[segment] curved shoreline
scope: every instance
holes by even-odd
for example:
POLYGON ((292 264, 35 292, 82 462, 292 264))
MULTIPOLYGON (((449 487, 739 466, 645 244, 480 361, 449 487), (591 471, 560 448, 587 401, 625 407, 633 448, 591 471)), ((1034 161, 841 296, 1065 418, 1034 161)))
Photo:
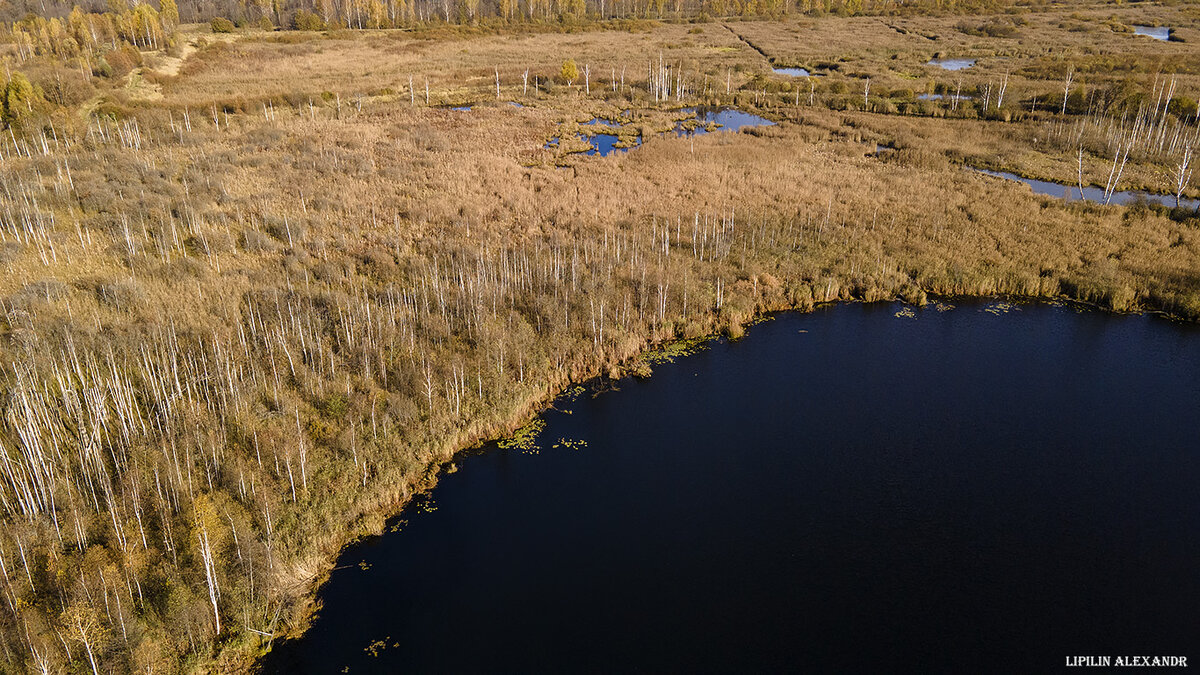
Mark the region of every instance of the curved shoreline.
MULTIPOLYGON (((272 634, 266 648, 260 651, 253 665, 253 672, 262 672, 263 661, 272 650, 274 641, 289 643, 303 639, 319 615, 321 607, 320 596, 334 572, 347 566, 337 567, 337 560, 350 548, 364 541, 387 534, 417 497, 426 495, 436 487, 441 476, 452 466, 473 451, 482 449, 485 445, 502 440, 554 407, 554 403, 576 386, 586 387, 592 383, 618 380, 628 376, 647 377, 653 373, 632 370, 646 355, 674 344, 692 341, 705 345, 720 339, 740 340, 743 335, 729 336, 730 328, 726 327, 723 333, 714 333, 696 339, 677 338, 658 342, 646 341, 640 350, 617 365, 618 371, 597 372, 577 382, 569 380, 557 388, 552 387, 504 433, 480 438, 457 446, 446 455, 425 466, 420 484, 412 488, 407 497, 394 504, 395 508, 374 515, 382 520, 378 528, 361 528, 337 548, 318 575, 307 581, 309 586, 301 596, 305 611, 297 623, 285 632, 272 634)), ((815 302, 809 307, 764 308, 737 325, 742 329, 784 313, 809 314, 817 309, 849 304, 871 304, 900 303, 907 307, 924 308, 936 302, 954 303, 963 301, 984 302, 991 300, 1016 304, 1058 304, 1120 316, 1145 316, 1200 327, 1200 323, 1162 309, 1144 308, 1134 311, 1115 310, 1096 303, 1064 296, 1052 297, 998 294, 994 295, 929 295, 927 301, 917 304, 898 298, 871 301, 856 299, 815 302)))

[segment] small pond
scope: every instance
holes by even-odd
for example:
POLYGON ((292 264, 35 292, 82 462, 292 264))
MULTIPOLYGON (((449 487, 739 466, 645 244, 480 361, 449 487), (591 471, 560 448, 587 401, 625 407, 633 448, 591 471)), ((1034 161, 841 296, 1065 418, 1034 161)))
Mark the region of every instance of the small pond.
MULTIPOLYGON (((715 126, 715 131, 724 131, 737 132, 746 127, 769 126, 776 124, 763 117, 734 108, 718 107, 694 107, 681 110, 690 116, 677 122, 673 130, 676 136, 703 135, 710 131, 706 128, 711 125, 715 126), (689 129, 689 123, 697 123, 700 125, 689 129)), ((577 138, 589 144, 590 148, 579 154, 605 156, 615 151, 625 151, 641 145, 643 140, 640 136, 636 138, 634 144, 628 147, 619 147, 620 138, 618 134, 598 133, 592 135, 578 134, 577 138)), ((580 125, 594 127, 601 126, 616 130, 622 127, 621 123, 601 118, 594 118, 580 125)), ((542 147, 546 149, 556 149, 560 147, 560 137, 554 137, 542 147)), ((622 115, 627 116, 630 111, 624 111, 622 115)))
MULTIPOLYGON (((641 137, 636 138, 633 146, 619 147, 620 138, 615 134, 607 134, 599 133, 589 136, 577 133, 576 138, 589 144, 590 148, 579 153, 588 156, 606 156, 616 151, 625 152, 632 147, 640 146, 642 142, 641 137)), ((542 147, 546 149, 555 149, 559 147, 560 137, 554 137, 542 147)))
POLYGON ((799 67, 773 67, 772 70, 775 74, 796 77, 807 77, 812 74, 807 69, 799 67))
MULTIPOLYGON (((641 146, 642 140, 640 136, 636 138, 633 146, 618 147, 621 138, 616 134, 598 133, 593 135, 577 134, 577 138, 589 144, 590 148, 580 153, 589 156, 599 155, 606 156, 615 151, 627 151, 632 147, 641 146)), ((597 117, 585 122, 580 126, 602 126, 612 129, 621 129, 621 123, 597 117)), ((554 137, 542 147, 546 149, 554 149, 560 146, 560 137, 554 137)))
MULTIPOLYGON (((1020 182, 1030 186, 1036 194, 1058 197, 1071 201, 1079 199, 1079 186, 1027 178, 1008 172, 1000 172, 968 167, 975 171, 993 177, 1020 182)), ((1111 203, 1125 205, 1140 199, 1171 208, 1176 207, 1174 195, 1164 195, 1140 191, 1118 191, 1113 193, 1111 203)), ((1104 202, 1104 189, 1098 186, 1085 186, 1083 193, 1088 201, 1100 203, 1104 202)), ((1200 210, 1200 199, 1180 198, 1179 207, 1196 210, 1200 210)))
POLYGON ((1133 25, 1135 35, 1142 35, 1163 41, 1170 41, 1171 27, 1164 27, 1141 25, 1133 25))
POLYGON ((960 95, 956 96, 952 94, 933 94, 925 93, 917 96, 918 100, 938 101, 943 100, 950 100, 952 101, 956 99, 960 101, 971 100, 972 96, 960 95))
MULTIPOLYGON (((614 134, 595 134, 589 138, 582 136, 580 138, 590 141, 592 148, 582 154, 591 156, 594 155, 606 156, 616 151, 627 152, 631 147, 618 147, 619 137, 614 134)), ((642 138, 636 137, 633 147, 641 146, 642 138)))
POLYGON ((976 64, 977 59, 959 58, 950 58, 946 59, 932 59, 926 65, 936 66, 949 71, 956 71, 970 68, 976 64))
POLYGON ((682 111, 692 114, 694 119, 702 125, 690 130, 685 123, 691 120, 682 120, 677 123, 674 130, 677 136, 698 135, 708 133, 706 126, 710 124, 717 124, 717 131, 739 132, 743 128, 761 126, 773 126, 775 123, 763 117, 734 108, 716 107, 698 107, 694 108, 686 108, 682 111))

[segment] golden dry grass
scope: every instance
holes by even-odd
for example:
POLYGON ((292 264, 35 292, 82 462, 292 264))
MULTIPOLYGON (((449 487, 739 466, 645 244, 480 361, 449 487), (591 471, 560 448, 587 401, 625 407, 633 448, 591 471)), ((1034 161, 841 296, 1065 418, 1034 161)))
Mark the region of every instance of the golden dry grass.
MULTIPOLYGON (((119 115, 64 129, 42 149, 33 134, 20 153, 4 145, 2 347, 11 391, 45 414, 5 417, 2 437, 14 448, 43 433, 69 450, 52 487, 79 528, 60 539, 45 512, 0 531, 0 554, 29 546, 39 584, 16 581, 4 587, 14 613, 1 615, 8 668, 29 668, 38 653, 58 667, 83 664, 56 641, 61 600, 102 617, 96 637, 105 669, 179 671, 191 666, 246 670, 266 644, 254 630, 282 636, 304 628, 315 586, 340 548, 436 479, 437 464, 462 447, 511 430, 569 382, 619 369, 650 342, 738 330, 758 312, 840 300, 924 299, 927 293, 1075 298, 1119 310, 1162 310, 1181 317, 1200 318, 1200 228, 1190 219, 1147 209, 1068 204, 963 169, 974 162, 1051 177, 1068 170, 1072 156, 1043 139, 1061 120, 1042 113, 1010 122, 831 110, 829 84, 812 106, 762 84, 768 61, 737 34, 781 60, 840 59, 889 83, 928 59, 913 31, 946 31, 951 19, 914 19, 904 35, 874 19, 807 19, 800 22, 658 25, 647 31, 456 36, 402 31, 309 35, 251 33, 187 56, 177 74, 145 72, 165 97, 152 103, 110 93, 119 115), (735 101, 775 120, 775 126, 686 138, 663 134, 690 104, 735 101), (73 459, 96 445, 75 438, 94 423, 73 415, 75 396, 99 401, 126 433, 99 430, 115 507, 92 508, 84 495, 95 465, 73 459), (543 146, 593 116, 629 120, 623 136, 643 135, 642 147, 606 157, 587 157, 543 146), (222 542, 217 551, 225 626, 217 637, 195 542, 202 525, 222 542), (591 93, 557 83, 535 93, 520 90, 521 71, 550 78, 568 56, 597 74, 591 93), (683 71, 693 91, 657 104, 646 92, 646 68, 660 56, 683 71), (109 587, 109 565, 146 585, 148 601, 109 587), (112 593, 129 600, 116 616, 93 599, 112 593), (626 90, 611 92, 607 78, 626 66, 626 90), (136 626, 133 641, 118 640, 120 619, 136 626), (421 89, 414 106, 406 90, 410 72, 421 89), (437 107, 447 102, 476 104, 468 113, 437 107), (423 105, 426 75, 434 106, 423 105)), ((1138 158, 1126 183, 1156 186, 1157 158, 1138 158)), ((1031 16, 1031 35, 1049 35, 1062 13, 1031 16)), ((1184 21, 1180 10, 1153 8, 1138 15, 1184 21)), ((1048 58, 1018 44, 1007 59, 1048 58)), ((1092 156, 1088 173, 1103 173, 1102 157, 1092 156)), ((952 38, 962 49, 986 49, 965 38, 952 38)), ((997 73, 983 62, 972 78, 997 73)))

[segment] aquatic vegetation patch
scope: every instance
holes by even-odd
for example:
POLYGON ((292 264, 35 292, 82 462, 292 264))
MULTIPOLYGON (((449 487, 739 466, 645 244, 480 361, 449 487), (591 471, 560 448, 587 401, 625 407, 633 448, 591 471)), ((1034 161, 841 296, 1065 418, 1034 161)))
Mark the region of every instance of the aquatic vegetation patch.
POLYGON ((982 311, 998 316, 1013 311, 1020 311, 1020 308, 1011 303, 1005 302, 997 302, 985 307, 982 311))
POLYGON ((705 348, 710 338, 706 336, 697 338, 678 340, 667 343, 658 348, 646 352, 639 357, 639 361, 651 366, 666 363, 672 363, 675 359, 693 354, 705 348))
POLYGON ((573 450, 580 450, 587 447, 588 445, 587 441, 582 439, 574 439, 560 438, 557 442, 553 444, 552 448, 560 448, 560 447, 573 450))
POLYGON ((536 442, 538 434, 545 428, 545 421, 540 418, 535 418, 519 429, 510 437, 496 442, 499 448, 508 450, 515 449, 524 451, 528 453, 536 453, 540 448, 536 442))
POLYGON ((388 642, 392 640, 390 635, 382 639, 377 639, 368 644, 369 645, 362 650, 365 652, 376 658, 384 651, 390 647, 393 648, 399 648, 399 642, 392 642, 389 646, 388 642))
POLYGON ((906 306, 893 315, 897 318, 903 318, 916 319, 917 317, 915 311, 910 307, 906 306))

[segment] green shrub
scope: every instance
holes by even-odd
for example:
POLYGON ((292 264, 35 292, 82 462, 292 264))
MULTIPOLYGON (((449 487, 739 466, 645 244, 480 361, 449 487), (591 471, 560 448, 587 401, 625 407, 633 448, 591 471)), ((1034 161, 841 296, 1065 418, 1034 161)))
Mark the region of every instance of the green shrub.
POLYGON ((328 395, 318 403, 321 413, 332 418, 339 419, 345 416, 349 408, 349 400, 345 395, 338 393, 334 393, 328 395))
POLYGON ((215 17, 210 21, 210 26, 213 33, 232 33, 235 28, 235 24, 231 21, 222 17, 215 17))
POLYGON ((2 105, 0 111, 5 126, 10 127, 19 123, 21 119, 31 115, 40 97, 39 93, 22 73, 14 72, 2 91, 3 96, 2 105))
POLYGON ((1198 107, 1197 101, 1188 97, 1181 96, 1172 98, 1168 106, 1168 111, 1181 119, 1193 118, 1197 115, 1198 107))
POLYGON ((318 31, 325 30, 326 25, 323 19, 315 13, 304 10, 298 10, 293 17, 293 25, 294 29, 302 31, 318 31))

